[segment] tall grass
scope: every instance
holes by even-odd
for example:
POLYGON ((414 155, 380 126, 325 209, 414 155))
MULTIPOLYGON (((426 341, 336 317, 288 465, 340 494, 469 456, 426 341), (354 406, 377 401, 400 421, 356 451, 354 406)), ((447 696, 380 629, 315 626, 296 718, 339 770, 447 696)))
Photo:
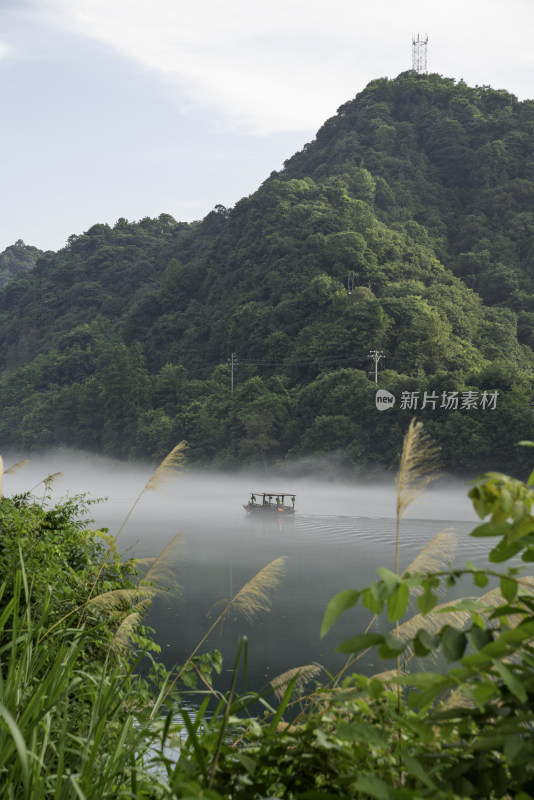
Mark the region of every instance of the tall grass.
MULTIPOLYGON (((142 684, 131 669, 109 663, 88 665, 79 657, 93 634, 82 627, 62 628, 54 633, 55 654, 50 661, 50 648, 38 644, 49 623, 50 603, 45 601, 36 617, 33 612, 27 577, 22 564, 15 578, 13 595, 4 607, 0 619, 0 633, 7 641, 0 653, 0 797, 16 800, 70 800, 76 798, 154 797, 158 782, 148 768, 148 752, 155 735, 148 724, 127 709, 131 692, 142 691, 142 684)), ((0 586, 0 603, 4 589, 0 586)))

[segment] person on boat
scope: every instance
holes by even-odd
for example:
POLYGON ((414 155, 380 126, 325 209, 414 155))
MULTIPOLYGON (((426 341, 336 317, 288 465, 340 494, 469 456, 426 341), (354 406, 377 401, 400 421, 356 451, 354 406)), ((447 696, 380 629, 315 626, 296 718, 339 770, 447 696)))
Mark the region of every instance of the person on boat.
POLYGON ((295 504, 295 496, 292 496, 291 499, 293 508, 294 510, 295 504))
POLYGON ((253 505, 256 503, 256 498, 254 494, 252 494, 251 497, 251 501, 253 505))

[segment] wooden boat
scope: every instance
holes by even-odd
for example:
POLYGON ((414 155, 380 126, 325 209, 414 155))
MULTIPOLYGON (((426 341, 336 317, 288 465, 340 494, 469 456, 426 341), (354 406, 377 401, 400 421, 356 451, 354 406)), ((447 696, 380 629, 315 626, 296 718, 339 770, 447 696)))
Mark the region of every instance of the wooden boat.
POLYGON ((243 506, 246 511, 251 513, 266 514, 272 513, 275 514, 295 514, 295 504, 296 494, 285 492, 264 492, 260 491, 251 493, 250 499, 247 504, 243 506))

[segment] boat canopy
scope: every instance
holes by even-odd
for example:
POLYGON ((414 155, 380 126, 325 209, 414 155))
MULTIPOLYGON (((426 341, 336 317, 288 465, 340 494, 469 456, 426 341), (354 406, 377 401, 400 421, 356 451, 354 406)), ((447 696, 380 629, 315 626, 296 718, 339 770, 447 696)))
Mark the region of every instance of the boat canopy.
POLYGON ((275 497, 281 497, 281 498, 289 496, 296 497, 296 493, 285 491, 286 492, 260 491, 255 492, 251 492, 251 496, 275 497))

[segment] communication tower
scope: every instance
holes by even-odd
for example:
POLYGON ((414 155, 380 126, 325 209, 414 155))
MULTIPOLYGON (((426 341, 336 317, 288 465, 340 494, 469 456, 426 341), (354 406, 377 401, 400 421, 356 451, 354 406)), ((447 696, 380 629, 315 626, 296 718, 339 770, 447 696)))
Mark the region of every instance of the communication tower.
POLYGON ((427 53, 428 35, 426 34, 422 35, 418 33, 417 35, 412 35, 412 70, 419 74, 427 74, 427 53))

